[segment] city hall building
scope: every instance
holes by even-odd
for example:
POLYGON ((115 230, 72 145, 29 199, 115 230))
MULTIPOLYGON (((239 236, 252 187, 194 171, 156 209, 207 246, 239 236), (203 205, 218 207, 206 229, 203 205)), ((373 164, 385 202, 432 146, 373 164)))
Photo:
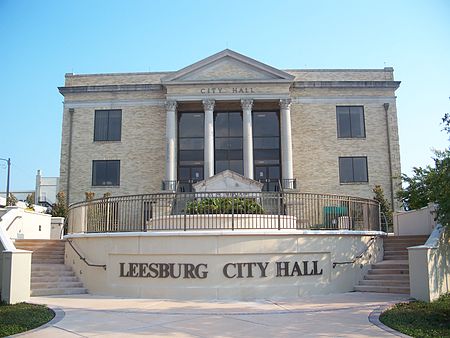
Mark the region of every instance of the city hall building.
POLYGON ((138 297, 188 299, 236 299, 281 297, 353 291, 381 291, 379 285, 388 285, 388 292, 409 292, 409 288, 384 280, 374 280, 368 269, 383 259, 383 241, 386 235, 378 202, 373 200, 373 187, 380 184, 392 203, 400 172, 395 91, 400 83, 394 80, 392 68, 360 70, 280 70, 227 49, 177 71, 171 72, 77 75, 67 73, 65 86, 59 88, 64 100, 60 186, 66 192, 70 203, 67 226, 65 262, 71 266, 89 292, 96 294, 138 297))
POLYGON ((394 203, 394 195, 400 175, 400 162, 395 91, 401 83, 394 80, 392 68, 376 69, 320 69, 316 70, 300 69, 281 70, 227 49, 177 71, 86 75, 66 74, 64 87, 58 89, 64 97, 64 109, 60 173, 60 189, 66 192, 70 203, 85 200, 85 192, 94 192, 97 198, 109 192, 112 196, 149 193, 163 190, 191 191, 193 184, 228 169, 249 178, 263 183, 263 190, 272 191, 293 189, 305 192, 336 194, 373 198, 373 185, 381 185, 387 197, 394 203))

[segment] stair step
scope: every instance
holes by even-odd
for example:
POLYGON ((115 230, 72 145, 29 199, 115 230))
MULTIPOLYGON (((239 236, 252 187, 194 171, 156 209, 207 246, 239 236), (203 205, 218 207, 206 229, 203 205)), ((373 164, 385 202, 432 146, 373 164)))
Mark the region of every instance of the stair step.
POLYGON ((63 264, 33 264, 31 265, 31 269, 32 273, 34 271, 62 271, 60 270, 66 271, 70 271, 72 270, 71 267, 67 266, 63 264))
POLYGON ((374 286, 360 285, 356 285, 355 287, 355 291, 364 292, 386 293, 394 293, 409 294, 410 292, 410 288, 408 287, 388 286, 382 287, 384 286, 374 286))
POLYGON ((31 276, 31 282, 32 284, 36 283, 51 282, 77 282, 78 278, 73 274, 74 275, 61 275, 56 275, 36 276, 31 276))
POLYGON ((400 260, 406 256, 404 255, 386 255, 383 257, 385 261, 389 260, 400 260))
POLYGON ((363 285, 382 286, 395 286, 408 287, 409 289, 409 279, 407 280, 364 280, 360 281, 359 285, 363 285))
POLYGON ((406 249, 402 250, 384 249, 384 254, 402 254, 406 255, 408 254, 408 250, 406 249))
POLYGON ((32 258, 32 264, 64 264, 64 258, 32 258))
POLYGON ((77 281, 67 282, 43 282, 33 283, 31 284, 31 288, 32 290, 37 289, 55 289, 76 288, 82 288, 83 284, 81 282, 77 281))
POLYGON ((60 295, 79 294, 83 294, 87 293, 87 289, 83 288, 57 288, 53 289, 32 289, 31 292, 31 296, 39 296, 56 295, 60 295))
POLYGON ((368 271, 368 274, 378 275, 381 274, 400 275, 409 275, 409 269, 399 269, 397 268, 393 269, 389 269, 381 268, 379 269, 372 269, 368 271))
POLYGON ((382 263, 384 264, 373 264, 371 268, 374 269, 408 269, 409 271, 409 264, 405 263, 390 263, 392 264, 386 263, 382 263))
POLYGON ((409 274, 403 274, 399 275, 393 274, 368 274, 363 278, 366 280, 405 280, 409 281, 409 274))
POLYGON ((39 277, 48 277, 46 276, 57 277, 59 276, 64 277, 71 277, 75 276, 75 273, 72 271, 74 270, 44 270, 40 271, 33 271, 31 272, 31 276, 32 278, 39 277))

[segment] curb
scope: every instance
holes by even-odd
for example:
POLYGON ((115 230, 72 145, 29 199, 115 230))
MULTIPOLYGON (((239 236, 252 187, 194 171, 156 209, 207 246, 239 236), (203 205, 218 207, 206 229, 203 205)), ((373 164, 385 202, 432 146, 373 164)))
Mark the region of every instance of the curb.
MULTIPOLYGON (((54 312, 55 315, 52 320, 36 328, 16 334, 11 336, 7 336, 6 338, 14 338, 23 336, 32 333, 42 330, 49 327, 53 326, 59 322, 65 317, 65 313, 61 308, 57 307, 53 307, 47 306, 50 310, 54 312)), ((32 304, 34 303, 29 303, 32 304)), ((38 304, 41 305, 43 304, 38 304)))
POLYGON ((369 322, 370 322, 381 329, 389 333, 398 337, 407 338, 412 338, 412 337, 402 333, 392 328, 387 326, 380 321, 379 318, 382 313, 387 310, 399 303, 388 303, 390 304, 383 305, 374 310, 369 314, 368 318, 369 322))

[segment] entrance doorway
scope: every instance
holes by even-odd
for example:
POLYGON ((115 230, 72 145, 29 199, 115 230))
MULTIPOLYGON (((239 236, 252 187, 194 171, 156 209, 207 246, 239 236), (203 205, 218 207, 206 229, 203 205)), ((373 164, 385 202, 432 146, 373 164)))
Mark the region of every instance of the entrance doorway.
POLYGON ((258 182, 264 183, 263 190, 266 191, 279 191, 280 169, 279 165, 256 165, 255 168, 255 180, 260 181, 258 182))
POLYGON ((200 181, 204 179, 204 171, 203 167, 199 166, 193 166, 191 167, 179 167, 179 188, 178 186, 179 191, 184 192, 191 192, 192 190, 192 184, 193 184, 200 181))

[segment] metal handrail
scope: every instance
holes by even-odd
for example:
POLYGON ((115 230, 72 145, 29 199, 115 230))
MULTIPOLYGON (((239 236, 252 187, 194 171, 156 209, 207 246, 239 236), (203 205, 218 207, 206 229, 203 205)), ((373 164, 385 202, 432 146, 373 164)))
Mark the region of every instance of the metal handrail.
POLYGON ((292 191, 264 192, 171 192, 102 198, 73 204, 69 207, 69 233, 86 232, 112 232, 166 230, 268 229, 348 230, 379 230, 380 221, 379 210, 379 202, 369 199, 347 196, 327 194, 303 193, 292 191))
POLYGON ((87 265, 93 267, 102 267, 105 271, 106 269, 106 264, 93 264, 88 262, 87 259, 88 258, 83 257, 73 245, 71 240, 67 240, 67 241, 72 248, 82 261, 87 265))
POLYGON ((354 264, 355 262, 364 256, 364 255, 372 245, 375 241, 378 238, 374 236, 369 240, 369 241, 365 249, 359 254, 354 257, 351 261, 337 262, 333 262, 333 268, 334 268, 338 265, 354 264))

